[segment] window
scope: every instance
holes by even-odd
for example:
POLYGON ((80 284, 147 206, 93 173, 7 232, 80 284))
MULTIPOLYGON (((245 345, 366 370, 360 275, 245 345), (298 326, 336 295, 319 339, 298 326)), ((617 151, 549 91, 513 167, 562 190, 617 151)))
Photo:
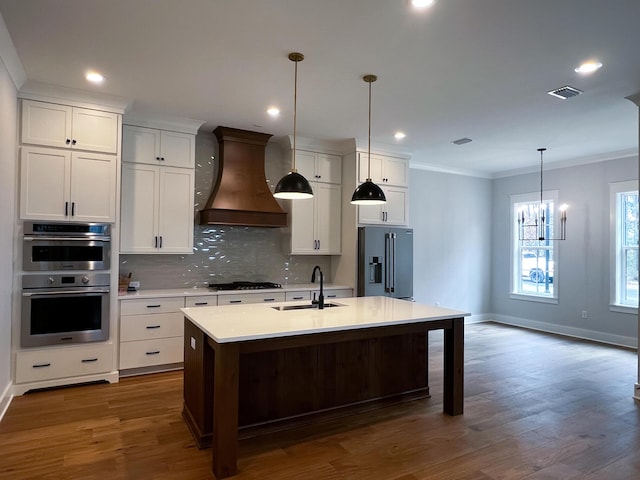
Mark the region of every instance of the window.
POLYGON ((638 185, 636 181, 610 183, 611 233, 611 243, 612 247, 611 258, 611 298, 612 310, 636 313, 638 305, 638 244, 639 240, 638 219, 638 185))
POLYGON ((536 228, 528 225, 535 225, 544 214, 546 221, 545 238, 550 239, 554 238, 554 207, 557 203, 558 191, 550 191, 543 193, 542 206, 539 193, 511 195, 511 204, 512 243, 511 251, 511 298, 518 298, 553 303, 557 303, 557 294, 556 251, 553 240, 537 240, 536 228), (524 228, 520 228, 517 218, 524 218, 524 228))

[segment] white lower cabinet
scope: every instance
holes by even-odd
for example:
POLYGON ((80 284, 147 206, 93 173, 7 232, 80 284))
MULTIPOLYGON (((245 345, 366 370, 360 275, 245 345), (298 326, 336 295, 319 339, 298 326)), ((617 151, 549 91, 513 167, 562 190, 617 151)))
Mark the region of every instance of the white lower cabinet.
POLYGON ((16 384, 50 380, 71 377, 79 377, 109 372, 112 370, 114 346, 110 344, 87 344, 80 346, 66 346, 62 348, 23 350, 16 352, 16 371, 15 380, 16 384))
POLYGON ((121 300, 120 313, 120 346, 119 369, 124 370, 174 364, 183 362, 183 314, 178 310, 186 305, 184 297, 159 298, 121 300))
MULTIPOLYGON (((329 289, 324 291, 324 295, 325 301, 329 299, 346 298, 353 297, 353 289, 329 289)), ((314 291, 310 292, 312 296, 315 292, 317 298, 319 294, 319 289, 314 291)))
POLYGON ((218 305, 250 304, 261 303, 281 302, 285 300, 285 292, 269 292, 267 293, 258 293, 236 294, 218 294, 218 305))

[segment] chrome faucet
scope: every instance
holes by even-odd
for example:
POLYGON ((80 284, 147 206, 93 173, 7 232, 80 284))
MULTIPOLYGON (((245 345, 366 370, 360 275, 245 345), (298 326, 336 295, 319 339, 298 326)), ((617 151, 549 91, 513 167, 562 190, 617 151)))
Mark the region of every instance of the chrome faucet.
POLYGON ((320 289, 318 300, 315 299, 315 291, 313 296, 312 304, 317 304, 319 309, 324 309, 323 281, 323 275, 322 271, 320 267, 316 265, 313 270, 311 280, 312 283, 315 283, 316 273, 316 269, 319 273, 320 289))

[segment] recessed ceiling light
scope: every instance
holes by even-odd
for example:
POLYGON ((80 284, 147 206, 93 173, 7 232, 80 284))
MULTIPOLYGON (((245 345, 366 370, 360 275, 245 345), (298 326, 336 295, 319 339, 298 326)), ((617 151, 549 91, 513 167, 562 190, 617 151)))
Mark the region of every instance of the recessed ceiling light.
POLYGON ((267 110, 267 114, 272 117, 278 117, 280 113, 280 110, 276 107, 269 107, 267 110))
POLYGON ((406 136, 407 135, 403 132, 399 131, 394 134, 394 138, 398 140, 404 139, 406 136))
POLYGON ((589 62, 582 63, 579 67, 575 68, 575 72, 582 74, 589 74, 594 72, 601 68, 604 65, 600 62, 594 61, 587 61, 589 62))
POLYGON ((85 76, 86 80, 92 83, 96 84, 100 84, 104 82, 105 78, 103 75, 98 72, 94 71, 88 71, 85 76))
POLYGON ((436 0, 410 0, 410 3, 413 7, 418 8, 426 8, 430 7, 434 4, 436 0))

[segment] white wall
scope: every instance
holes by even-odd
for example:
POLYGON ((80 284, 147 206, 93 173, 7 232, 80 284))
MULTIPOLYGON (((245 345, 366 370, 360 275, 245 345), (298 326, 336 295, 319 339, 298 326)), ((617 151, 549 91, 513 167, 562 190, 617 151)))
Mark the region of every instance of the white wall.
POLYGON ((509 298, 510 278, 510 194, 539 191, 539 174, 528 174, 495 179, 493 191, 492 310, 497 320, 610 343, 632 346, 637 345, 637 315, 609 311, 610 290, 609 182, 638 179, 638 159, 634 157, 578 166, 544 171, 544 190, 559 189, 560 203, 568 203, 567 240, 557 242, 558 256, 557 268, 559 301, 557 305, 534 302, 509 298), (585 309, 588 313, 588 319, 582 319, 580 313, 585 309))
POLYGON ((14 48, 6 31, 2 17, 0 19, 0 182, 0 239, 0 419, 9 403, 9 389, 11 385, 11 345, 13 262, 14 225, 16 189, 16 135, 17 113, 17 88, 6 66, 5 59, 12 64, 16 57, 9 58, 5 52, 14 48))
POLYGON ((414 297, 417 302, 434 305, 437 301, 441 306, 467 311, 476 316, 491 313, 490 280, 492 276, 491 265, 491 192, 492 180, 416 169, 410 169, 410 225, 414 230, 414 297))

